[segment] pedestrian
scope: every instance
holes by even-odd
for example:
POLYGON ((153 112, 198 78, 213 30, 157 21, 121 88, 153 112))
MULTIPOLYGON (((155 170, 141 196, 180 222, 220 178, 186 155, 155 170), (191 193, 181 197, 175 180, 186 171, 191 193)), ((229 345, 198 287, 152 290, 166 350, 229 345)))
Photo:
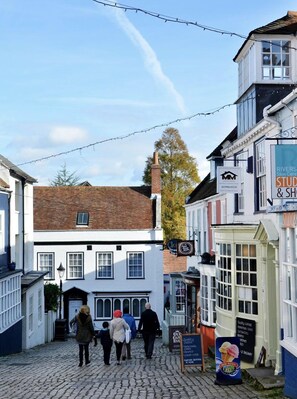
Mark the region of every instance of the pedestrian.
POLYGON ((80 309, 79 314, 74 317, 70 322, 71 327, 75 322, 77 326, 76 333, 76 340, 79 346, 79 367, 83 366, 83 356, 85 359, 85 363, 86 365, 90 363, 89 352, 89 345, 95 335, 95 333, 92 318, 90 314, 90 309, 88 305, 83 305, 80 309))
POLYGON ((157 332, 159 332, 160 326, 157 314, 151 308, 151 304, 147 302, 145 305, 145 309, 142 313, 138 327, 138 331, 142 333, 143 338, 144 342, 144 346, 146 358, 151 360, 154 348, 154 344, 157 332))
POLYGON ((111 320, 110 327, 110 333, 111 339, 115 342, 116 352, 117 364, 120 365, 121 363, 121 355, 123 344, 125 340, 125 330, 129 330, 129 326, 122 317, 122 313, 121 310, 115 310, 113 314, 113 319, 111 320))
POLYGON ((129 313, 129 309, 130 308, 126 307, 123 310, 123 318, 129 326, 130 330, 130 338, 128 343, 126 338, 122 349, 122 360, 131 359, 131 340, 135 338, 137 333, 136 324, 134 317, 129 313))
POLYGON ((106 365, 110 365, 110 357, 112 345, 113 342, 110 336, 109 323, 106 321, 102 323, 102 329, 99 331, 98 338, 100 338, 101 345, 102 345, 104 356, 104 364, 106 365))

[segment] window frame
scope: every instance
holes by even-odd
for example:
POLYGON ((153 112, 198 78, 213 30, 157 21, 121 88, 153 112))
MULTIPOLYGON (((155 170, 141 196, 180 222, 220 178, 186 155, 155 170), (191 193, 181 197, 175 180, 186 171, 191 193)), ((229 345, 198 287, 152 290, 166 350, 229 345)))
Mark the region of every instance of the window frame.
POLYGON ((144 279, 145 277, 144 255, 144 252, 142 251, 129 251, 126 256, 127 268, 127 272, 126 270, 127 275, 127 279, 144 279), (130 264, 130 257, 132 257, 132 255, 141 255, 141 259, 142 261, 140 266, 135 264, 130 264), (135 269, 141 267, 141 275, 139 275, 131 274, 131 268, 134 267, 135 269))
POLYGON ((44 272, 48 272, 44 277, 45 280, 55 280, 55 253, 53 252, 37 252, 37 269, 40 271, 44 272), (41 255, 47 255, 49 258, 49 255, 52 255, 52 264, 50 265, 48 261, 48 265, 41 265, 41 255))
POLYGON ((96 280, 109 279, 107 280, 114 279, 114 256, 113 252, 109 251, 97 251, 95 257, 96 255, 96 280), (100 255, 106 255, 104 256, 110 255, 110 264, 100 265, 99 263, 99 259, 100 255), (110 270, 110 275, 101 275, 100 277, 100 267, 107 268, 111 269, 110 270))
POLYGON ((237 311, 246 315, 250 315, 257 316, 259 312, 258 308, 259 294, 258 290, 257 261, 257 247, 255 244, 245 243, 235 243, 235 285, 237 292, 237 311))
POLYGON ((0 210, 0 254, 5 254, 5 212, 4 210, 0 210))
POLYGON ((66 255, 66 260, 67 258, 66 265, 66 272, 67 270, 66 277, 67 275, 66 279, 69 280, 83 280, 84 278, 84 253, 80 251, 74 252, 67 252, 66 255), (72 256, 73 255, 80 255, 81 257, 81 265, 70 265, 70 256, 72 256), (81 267, 81 276, 76 276, 74 277, 70 275, 75 273, 72 271, 71 270, 71 269, 76 267, 81 267))
POLYGON ((291 79, 292 73, 292 64, 290 51, 291 41, 289 40, 261 40, 261 77, 263 81, 287 81, 291 79), (276 71, 280 71, 280 75, 276 77, 276 71), (268 60, 264 64, 264 56, 268 60), (279 59, 279 63, 276 63, 277 59, 279 59))
POLYGON ((77 211, 76 224, 78 226, 88 226, 89 224, 89 213, 87 212, 83 212, 79 211, 78 213, 77 211))
POLYGON ((21 298, 21 273, 11 276, 9 276, 0 280, 0 333, 2 333, 8 329, 13 325, 22 319, 21 298), (7 304, 10 300, 13 305, 8 308, 7 304))
POLYGON ((214 327, 216 323, 216 309, 215 311, 216 303, 216 280, 215 276, 208 275, 206 274, 202 274, 201 277, 200 305, 201 309, 200 315, 202 324, 205 325, 214 327))
POLYGON ((256 141, 254 145, 255 163, 255 173, 256 203, 255 205, 256 211, 262 211, 266 210, 267 206, 266 202, 267 202, 266 169, 266 161, 265 142, 265 138, 261 138, 260 140, 256 141))
POLYGON ((216 300, 217 298, 216 306, 221 309, 227 311, 233 311, 232 294, 232 247, 231 243, 219 243, 219 253, 217 261, 217 274, 216 281, 217 279, 216 300))
POLYGON ((148 295, 142 295, 130 296, 124 295, 120 297, 118 296, 113 297, 107 296, 95 296, 94 300, 95 300, 94 304, 95 314, 94 321, 111 320, 113 316, 113 312, 118 309, 122 311, 125 307, 129 307, 129 312, 136 320, 140 320, 141 314, 145 309, 145 304, 150 301, 148 295), (98 313, 98 304, 102 302, 102 313, 98 313), (109 304, 110 308, 105 311, 107 302, 109 304))

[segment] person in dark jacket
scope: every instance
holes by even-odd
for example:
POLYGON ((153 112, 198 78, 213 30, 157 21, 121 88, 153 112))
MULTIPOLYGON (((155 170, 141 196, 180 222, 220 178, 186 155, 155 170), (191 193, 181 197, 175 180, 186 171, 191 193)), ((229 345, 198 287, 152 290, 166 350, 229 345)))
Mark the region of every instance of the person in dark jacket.
POLYGON ((137 333, 136 324, 134 317, 129 313, 129 309, 130 308, 126 307, 123 310, 123 318, 129 326, 130 330, 130 339, 128 343, 126 339, 123 345, 122 352, 122 360, 129 359, 131 359, 131 340, 135 338, 137 333))
POLYGON ((95 333, 92 318, 90 314, 90 309, 88 305, 83 305, 80 309, 79 314, 73 318, 70 322, 70 327, 76 322, 77 326, 76 340, 79 346, 79 367, 83 366, 83 357, 85 357, 85 363, 86 365, 90 363, 89 354, 89 345, 95 335, 95 333))
POLYGON ((110 336, 109 323, 106 321, 102 323, 102 328, 99 332, 98 336, 100 339, 101 344, 103 349, 104 357, 104 364, 106 365, 110 365, 110 357, 112 345, 113 342, 110 336))
POLYGON ((151 305, 147 302, 145 305, 145 311, 141 313, 141 318, 138 327, 138 331, 142 333, 143 338, 144 342, 144 347, 147 360, 152 358, 152 357, 156 335, 160 328, 160 326, 157 314, 151 309, 151 305))

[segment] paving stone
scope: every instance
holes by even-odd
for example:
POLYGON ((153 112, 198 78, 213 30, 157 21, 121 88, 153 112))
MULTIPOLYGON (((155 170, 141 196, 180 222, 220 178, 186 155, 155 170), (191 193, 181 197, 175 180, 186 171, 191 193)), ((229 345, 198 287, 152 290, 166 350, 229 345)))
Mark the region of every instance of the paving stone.
POLYGON ((259 399, 264 397, 247 382, 237 386, 224 386, 214 385, 215 373, 212 360, 206 361, 206 371, 202 372, 199 368, 189 368, 182 373, 180 367, 180 359, 179 354, 169 352, 167 347, 163 346, 160 338, 156 340, 154 355, 151 360, 147 360, 144 355, 142 339, 137 339, 132 342, 132 360, 122 362, 121 366, 116 365, 115 348, 112 348, 111 365, 106 367, 103 363, 103 352, 101 346, 90 346, 90 358, 91 362, 88 366, 78 367, 78 347, 73 337, 64 342, 55 341, 21 353, 0 358, 0 399, 7 399, 76 399, 113 398, 117 397, 123 399, 172 399, 183 398, 216 399, 220 398, 225 399, 237 398, 259 399))

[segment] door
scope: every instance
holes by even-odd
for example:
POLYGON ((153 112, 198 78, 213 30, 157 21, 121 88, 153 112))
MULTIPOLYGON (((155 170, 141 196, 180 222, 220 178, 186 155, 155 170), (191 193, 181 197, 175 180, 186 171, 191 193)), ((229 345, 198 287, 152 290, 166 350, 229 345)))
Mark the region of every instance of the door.
POLYGON ((79 310, 82 305, 83 305, 83 301, 81 300, 69 300, 69 321, 73 319, 75 316, 75 315, 79 313, 79 310))

